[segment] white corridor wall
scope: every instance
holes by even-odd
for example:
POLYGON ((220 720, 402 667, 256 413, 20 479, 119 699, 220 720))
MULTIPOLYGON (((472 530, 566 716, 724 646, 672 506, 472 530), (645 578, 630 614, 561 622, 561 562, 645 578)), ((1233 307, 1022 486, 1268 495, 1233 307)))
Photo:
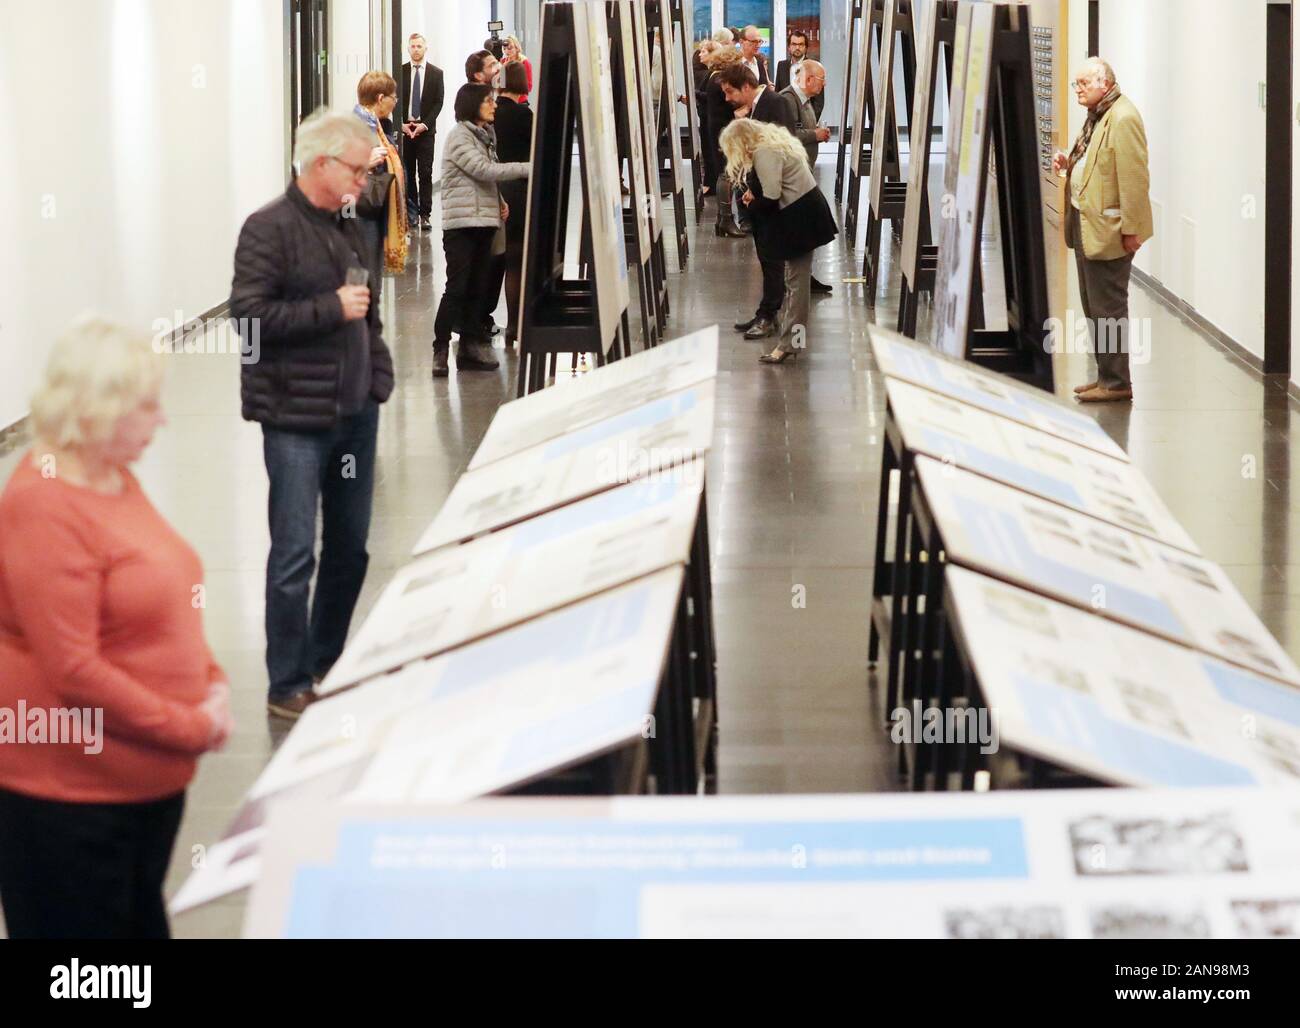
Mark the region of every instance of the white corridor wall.
POLYGON ((199 315, 228 298, 237 229, 248 214, 284 189, 283 6, 275 0, 62 0, 40 5, 8 3, 0 6, 0 156, 5 186, 0 192, 0 393, 0 426, 21 418, 51 342, 80 311, 98 311, 149 334, 156 319, 199 315))
MULTIPOLYGON (((1263 356, 1265 113, 1258 100, 1265 73, 1267 0, 1100 0, 1100 54, 1113 65, 1122 89, 1134 102, 1144 117, 1150 149, 1151 193, 1156 215, 1156 236, 1139 254, 1136 264, 1261 360, 1263 356)), ((1071 72, 1086 55, 1086 0, 1071 0, 1071 72)), ((1071 140, 1081 126, 1081 112, 1076 106, 1071 116, 1071 140)))
MULTIPOLYGON (((453 105, 457 90, 465 83, 464 66, 466 58, 480 48, 489 34, 487 26, 492 17, 490 0, 402 0, 402 35, 407 38, 415 31, 425 36, 428 47, 427 59, 443 70, 445 95, 443 110, 438 121, 435 160, 433 174, 435 183, 440 177, 444 142, 448 132, 454 124, 453 105)), ((513 4, 502 2, 499 6, 501 19, 506 23, 505 34, 514 33, 513 4)), ((406 61, 406 38, 403 38, 403 54, 406 61)))

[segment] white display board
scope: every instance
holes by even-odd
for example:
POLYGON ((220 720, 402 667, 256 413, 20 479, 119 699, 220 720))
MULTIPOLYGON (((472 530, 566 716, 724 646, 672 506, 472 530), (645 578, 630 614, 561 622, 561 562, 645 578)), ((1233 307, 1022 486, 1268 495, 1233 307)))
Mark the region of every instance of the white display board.
POLYGON ((246 937, 286 938, 1011 938, 1300 937, 1295 867, 1300 866, 1300 790, 1254 788, 1163 790, 1094 789, 959 795, 819 795, 528 800, 499 798, 459 805, 276 810, 262 875, 251 896, 244 930, 246 937))
POLYGON ((614 341, 630 299, 622 218, 623 211, 613 105, 608 33, 603 4, 594 9, 585 2, 570 3, 577 45, 575 55, 580 97, 578 106, 582 132, 585 179, 590 201, 587 214, 590 219, 593 269, 596 284, 602 344, 606 353, 614 341))
POLYGON ((605 365, 572 380, 559 380, 556 385, 500 406, 469 466, 473 470, 538 444, 587 427, 596 422, 633 409, 716 376, 718 363, 718 330, 716 325, 605 365))
MULTIPOLYGON (((649 256, 653 229, 651 219, 653 214, 644 148, 644 130, 642 124, 642 99, 637 76, 636 31, 632 0, 618 0, 616 9, 623 69, 624 92, 630 152, 627 159, 631 169, 631 200, 641 255, 649 256)), ((653 181, 654 193, 658 195, 658 182, 653 181)))
MULTIPOLYGON (((941 61, 939 68, 934 67, 937 48, 934 41, 937 30, 938 4, 933 0, 925 4, 921 23, 915 26, 916 12, 914 7, 913 16, 916 32, 917 66, 913 108, 909 122, 909 149, 908 188, 902 239, 902 268, 914 288, 920 248, 920 229, 923 204, 929 201, 923 186, 927 179, 934 111, 931 101, 932 84, 938 87, 938 77, 946 74, 941 61)), ((950 132, 949 127, 945 125, 945 136, 950 132)))
POLYGON ((526 519, 624 483, 661 474, 702 473, 713 435, 715 384, 710 380, 463 474, 433 522, 421 536, 415 548, 417 553, 464 541, 526 519))
MULTIPOLYGON (((871 61, 873 50, 872 40, 874 35, 871 18, 871 0, 864 0, 858 43, 856 78, 854 93, 852 140, 849 168, 852 174, 859 174, 863 147, 868 126, 862 124, 867 120, 866 97, 871 77, 871 61)), ((877 157, 873 153, 873 168, 877 157)), ((848 15, 852 18, 852 4, 848 15)))
POLYGON ((1184 647, 954 565, 944 572, 949 611, 953 612, 987 707, 991 710, 999 744, 1110 784, 1183 788, 1225 785, 1300 785, 1300 688, 1268 679, 1184 647))
POLYGON ((1093 418, 1042 390, 965 361, 949 358, 930 347, 915 342, 898 333, 876 326, 867 329, 876 364, 885 375, 904 380, 970 405, 1032 427, 1128 463, 1129 457, 1093 418))
POLYGON ((689 32, 694 23, 694 0, 681 0, 681 23, 674 22, 675 49, 682 58, 680 86, 683 95, 688 98, 685 106, 687 126, 690 136, 693 156, 692 181, 703 176, 703 161, 701 147, 701 136, 697 109, 694 99, 694 79, 690 53, 690 37, 682 33, 689 32))
POLYGON ((667 110, 660 112, 667 122, 675 194, 685 190, 685 177, 683 171, 683 162, 677 118, 676 85, 678 80, 677 71, 677 49, 674 45, 674 35, 671 20, 670 3, 666 0, 661 0, 659 7, 660 20, 658 25, 661 66, 661 88, 664 94, 657 98, 660 105, 667 104, 667 110))
POLYGON ((301 802, 305 795, 326 802, 451 802, 505 790, 595 756, 628 741, 653 734, 652 711, 673 626, 684 572, 680 567, 667 569, 440 657, 425 661, 313 704, 296 723, 250 791, 231 834, 206 849, 204 864, 193 872, 170 906, 174 914, 250 886, 259 873, 266 812, 281 802, 301 802))
POLYGON ((979 259, 982 227, 977 221, 984 178, 983 160, 993 40, 993 22, 997 4, 971 3, 960 6, 954 65, 954 83, 950 106, 950 120, 954 121, 947 148, 944 203, 953 202, 955 217, 942 219, 935 297, 935 346, 955 358, 965 356, 969 329, 970 297, 974 284, 976 263, 979 259))
POLYGON ((1193 553, 1199 552, 1194 541, 1169 511, 1142 473, 1133 465, 898 379, 886 378, 886 391, 894 417, 907 448, 1062 504, 1193 553))
POLYGON ((895 19, 897 14, 898 0, 884 0, 882 32, 879 60, 879 72, 876 78, 875 108, 877 115, 873 126, 872 151, 873 155, 869 186, 869 203, 872 210, 879 211, 886 172, 886 157, 891 152, 899 153, 897 119, 888 115, 895 109, 893 86, 895 46, 895 19))
POLYGON ((629 0, 632 4, 638 84, 641 107, 642 147, 646 179, 649 189, 651 227, 653 240, 661 240, 663 225, 662 199, 659 184, 655 106, 658 100, 653 95, 651 68, 649 53, 649 32, 645 13, 644 0, 629 0))
POLYGON ((662 568, 688 561, 702 494, 702 472, 696 471, 677 476, 658 476, 618 487, 466 544, 432 551, 398 570, 317 692, 323 696, 413 661, 429 657, 662 568))
POLYGON ((1264 674, 1300 683, 1300 672, 1217 564, 954 467, 918 456, 915 471, 943 541, 945 559, 1209 653, 1264 674))

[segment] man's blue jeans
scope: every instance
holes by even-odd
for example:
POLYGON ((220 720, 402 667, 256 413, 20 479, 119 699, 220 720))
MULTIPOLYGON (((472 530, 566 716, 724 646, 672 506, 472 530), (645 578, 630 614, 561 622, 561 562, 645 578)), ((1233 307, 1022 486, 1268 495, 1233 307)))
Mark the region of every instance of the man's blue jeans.
POLYGON ((269 480, 269 520, 271 544, 266 577, 265 620, 270 699, 281 700, 311 689, 314 677, 323 677, 341 653, 368 564, 367 540, 371 516, 379 406, 371 399, 362 413, 341 419, 333 429, 322 432, 294 432, 263 426, 265 462, 269 480), (322 515, 322 547, 314 597, 309 601, 315 558, 317 507, 322 515))

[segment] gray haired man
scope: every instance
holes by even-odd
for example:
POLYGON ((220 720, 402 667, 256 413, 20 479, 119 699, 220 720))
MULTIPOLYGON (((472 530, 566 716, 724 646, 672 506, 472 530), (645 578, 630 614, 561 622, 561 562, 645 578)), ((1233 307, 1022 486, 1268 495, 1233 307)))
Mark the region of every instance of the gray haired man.
POLYGON ((1078 103, 1089 111, 1083 128, 1070 154, 1056 153, 1052 168, 1067 179, 1066 243, 1075 251, 1080 295, 1098 371, 1097 379, 1074 389, 1081 402, 1131 401, 1132 387, 1129 364, 1130 335, 1128 289, 1133 260, 1141 245, 1153 235, 1153 219, 1149 193, 1148 149, 1143 120, 1132 102, 1121 93, 1111 65, 1093 56, 1083 67, 1072 82, 1078 103))
MULTIPOLYGON (((830 139, 830 129, 819 124, 815 102, 817 97, 823 95, 826 82, 826 70, 820 62, 812 59, 804 59, 795 66, 790 85, 780 91, 779 95, 787 105, 792 114, 795 127, 793 133, 805 148, 810 166, 815 176, 819 144, 830 139)), ((811 292, 817 294, 830 294, 833 287, 811 276, 811 292)))
POLYGON ((241 366, 242 416, 261 425, 267 475, 270 539, 265 598, 269 713, 283 718, 296 719, 313 699, 313 682, 323 678, 342 651, 368 565, 367 541, 372 509, 379 405, 388 399, 394 384, 393 365, 370 289, 364 283, 367 252, 349 203, 365 186, 374 136, 354 114, 321 109, 301 123, 294 147, 299 174, 282 195, 248 217, 237 241, 230 308, 241 325, 260 325, 261 360, 241 366), (316 563, 317 510, 321 511, 321 550, 314 594, 311 588, 316 563))

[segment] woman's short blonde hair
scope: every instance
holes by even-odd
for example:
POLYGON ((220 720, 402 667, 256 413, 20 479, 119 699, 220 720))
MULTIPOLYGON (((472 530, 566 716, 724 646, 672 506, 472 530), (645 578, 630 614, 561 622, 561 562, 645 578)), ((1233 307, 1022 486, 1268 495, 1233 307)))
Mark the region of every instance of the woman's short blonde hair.
POLYGON ((43 378, 31 400, 31 422, 34 435, 45 444, 62 449, 72 449, 104 443, 111 439, 119 419, 137 409, 161 384, 164 369, 161 356, 154 349, 150 337, 94 315, 81 317, 55 342, 46 365, 43 378))
POLYGON ((777 151, 784 157, 806 163, 807 155, 801 143, 782 126, 778 124, 755 121, 751 118, 741 118, 735 120, 723 130, 718 143, 726 159, 725 173, 733 184, 743 187, 752 168, 755 151, 761 147, 777 151))
POLYGON ((727 67, 743 63, 743 56, 739 50, 730 46, 720 46, 704 59, 710 71, 720 71, 727 67))
POLYGON ((525 55, 520 41, 515 35, 506 35, 505 41, 512 44, 519 56, 520 61, 524 60, 526 55, 525 55))

